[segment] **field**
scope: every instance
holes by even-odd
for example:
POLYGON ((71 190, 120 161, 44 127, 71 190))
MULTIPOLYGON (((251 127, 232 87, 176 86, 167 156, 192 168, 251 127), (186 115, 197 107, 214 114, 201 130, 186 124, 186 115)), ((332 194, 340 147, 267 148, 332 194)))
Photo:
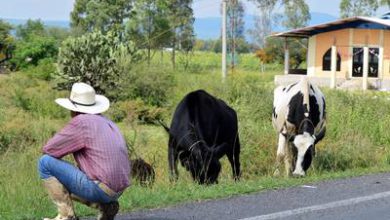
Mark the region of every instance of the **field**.
MULTIPOLYGON (((372 172, 390 171, 390 94, 379 92, 357 92, 333 91, 323 88, 326 97, 328 120, 326 137, 317 147, 314 163, 309 170, 307 177, 298 179, 280 177, 276 178, 272 177, 276 150, 277 136, 271 124, 273 86, 273 76, 282 72, 275 66, 270 66, 265 74, 257 72, 256 60, 250 56, 241 58, 243 64, 222 84, 220 74, 218 55, 195 54, 187 71, 180 68, 171 71, 175 79, 175 85, 169 94, 167 103, 159 109, 165 122, 169 123, 176 105, 186 93, 198 89, 203 89, 224 100, 237 111, 239 119, 239 129, 241 145, 242 180, 236 183, 232 180, 230 166, 226 158, 222 159, 223 165, 218 184, 211 186, 200 186, 192 182, 188 173, 180 166, 179 182, 170 184, 168 177, 167 149, 168 135, 161 127, 136 120, 125 120, 134 116, 129 114, 118 124, 131 146, 132 158, 141 157, 152 164, 156 172, 156 183, 151 187, 142 187, 134 183, 120 199, 121 212, 144 208, 160 207, 181 202, 217 198, 281 187, 291 186, 326 179, 352 176, 372 172)), ((40 148, 49 138, 69 120, 69 113, 56 105, 53 100, 58 97, 66 97, 68 92, 53 90, 54 83, 37 79, 23 71, 0 76, 0 219, 37 219, 42 217, 55 215, 55 208, 49 200, 40 182, 36 168, 37 160, 41 154, 40 148)), ((94 210, 78 205, 75 212, 83 216, 96 214, 94 210)), ((115 103, 106 115, 115 119, 121 103, 115 103)), ((134 105, 135 101, 128 100, 127 105, 134 105)), ((162 65, 155 61, 154 66, 162 65)))

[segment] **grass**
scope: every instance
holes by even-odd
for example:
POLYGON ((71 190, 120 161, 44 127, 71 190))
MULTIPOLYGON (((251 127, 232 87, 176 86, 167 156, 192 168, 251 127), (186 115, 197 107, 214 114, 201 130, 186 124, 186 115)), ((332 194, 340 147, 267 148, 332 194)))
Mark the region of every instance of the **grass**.
MULTIPOLYGON (((272 173, 276 150, 276 134, 272 127, 271 120, 273 86, 273 76, 280 72, 276 70, 260 73, 256 72, 255 61, 251 60, 247 61, 249 67, 241 68, 230 74, 225 83, 221 83, 220 74, 216 55, 206 54, 202 59, 197 56, 193 57, 195 65, 198 61, 200 68, 194 71, 179 69, 174 73, 176 83, 162 112, 164 120, 168 123, 177 104, 185 94, 196 89, 203 89, 224 100, 237 111, 239 119, 239 129, 242 148, 241 159, 243 173, 241 181, 236 183, 232 181, 230 165, 226 158, 222 158, 222 170, 218 185, 202 186, 193 183, 188 172, 179 166, 180 177, 178 182, 173 184, 168 181, 167 146, 168 136, 161 127, 145 124, 135 120, 123 120, 119 125, 126 138, 132 145, 132 157, 140 156, 153 165, 156 172, 156 182, 153 187, 145 188, 135 184, 128 189, 120 199, 121 211, 160 207, 184 202, 218 198, 276 188, 292 186, 336 178, 342 178, 370 173, 390 171, 390 95, 382 92, 348 92, 323 89, 326 97, 328 118, 326 138, 318 144, 316 156, 307 177, 299 179, 287 178, 272 178, 272 173)), ((55 208, 49 200, 40 182, 36 168, 37 160, 41 154, 40 149, 49 138, 68 121, 68 112, 57 106, 53 100, 57 97, 67 97, 67 92, 54 91, 52 82, 42 81, 22 72, 0 77, 0 219, 33 219, 55 215, 55 208)), ((76 210, 81 216, 94 215, 95 211, 77 204, 76 210)), ((117 105, 113 105, 107 115, 112 115, 117 109, 117 105)))

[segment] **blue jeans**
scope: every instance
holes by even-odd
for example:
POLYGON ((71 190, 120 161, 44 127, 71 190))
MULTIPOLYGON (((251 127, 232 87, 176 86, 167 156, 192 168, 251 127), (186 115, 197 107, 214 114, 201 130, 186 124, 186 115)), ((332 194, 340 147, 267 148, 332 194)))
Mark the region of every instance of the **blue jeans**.
POLYGON ((71 193, 85 200, 90 202, 103 203, 108 203, 117 200, 120 195, 111 197, 104 192, 95 182, 87 177, 85 173, 84 173, 76 167, 69 163, 64 161, 45 154, 39 159, 38 164, 38 169, 41 179, 46 179, 51 177, 55 177, 58 181, 62 183, 67 190, 71 193))

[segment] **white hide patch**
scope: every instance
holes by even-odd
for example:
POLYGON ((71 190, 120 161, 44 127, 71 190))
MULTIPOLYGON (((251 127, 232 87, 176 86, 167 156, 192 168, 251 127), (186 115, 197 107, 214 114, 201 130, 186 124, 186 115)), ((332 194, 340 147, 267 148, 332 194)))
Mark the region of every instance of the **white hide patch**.
POLYGON ((303 170, 302 163, 306 152, 311 145, 314 145, 315 139, 309 133, 305 132, 303 134, 297 135, 296 135, 294 140, 294 144, 297 149, 298 153, 297 155, 297 159, 294 172, 292 173, 298 175, 303 176, 305 175, 305 171, 303 170))

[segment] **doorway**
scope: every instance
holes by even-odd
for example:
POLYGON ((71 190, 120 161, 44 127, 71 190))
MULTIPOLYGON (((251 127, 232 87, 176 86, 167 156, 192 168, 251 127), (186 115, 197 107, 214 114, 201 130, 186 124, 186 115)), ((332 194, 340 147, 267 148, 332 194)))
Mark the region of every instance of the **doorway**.
MULTIPOLYGON (((353 57, 352 76, 355 77, 362 77, 363 75, 363 55, 364 57, 363 48, 361 47, 356 47, 354 48, 353 49, 353 57)), ((368 77, 378 77, 379 56, 379 48, 369 48, 369 54, 368 63, 369 61, 368 68, 368 77)))

